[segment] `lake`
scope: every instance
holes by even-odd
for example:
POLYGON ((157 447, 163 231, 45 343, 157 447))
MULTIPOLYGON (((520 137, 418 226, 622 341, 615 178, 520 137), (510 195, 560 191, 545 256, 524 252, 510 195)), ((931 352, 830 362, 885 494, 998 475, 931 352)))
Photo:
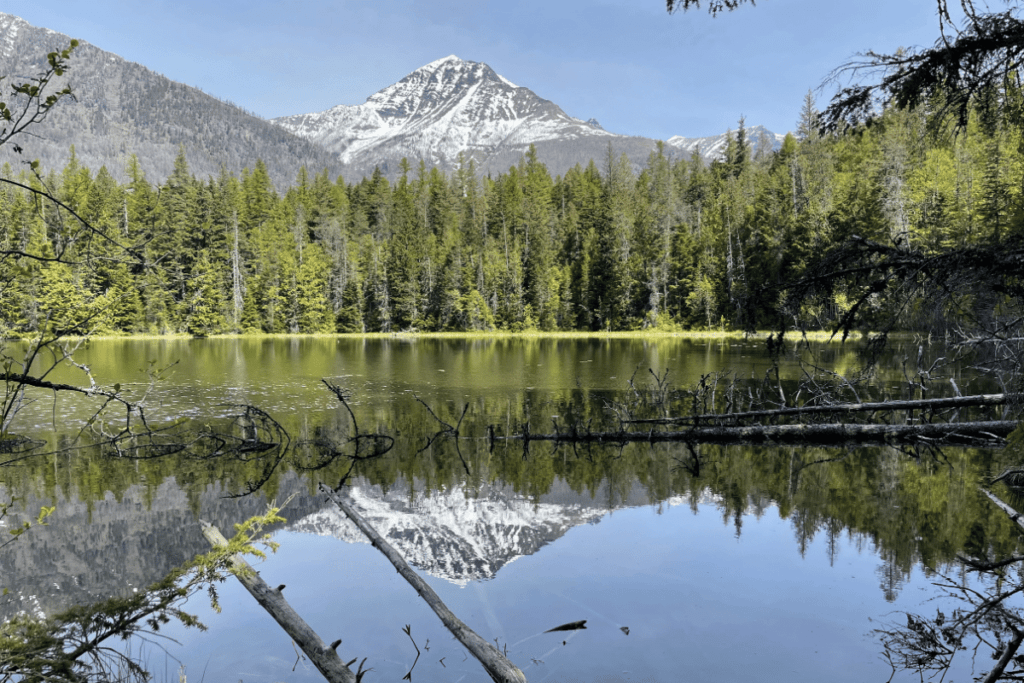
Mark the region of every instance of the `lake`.
MULTIPOLYGON (((281 548, 257 568, 271 585, 286 584, 285 597, 327 642, 340 638, 342 660, 367 657, 368 681, 430 681, 482 681, 487 676, 387 562, 315 488, 321 481, 334 487, 350 469, 347 457, 327 458, 353 434, 349 415, 320 380, 327 377, 346 389, 360 430, 394 437, 390 452, 356 462, 346 495, 421 574, 454 612, 487 640, 496 642, 532 681, 551 681, 886 680, 891 672, 872 631, 905 611, 934 612, 937 578, 960 571, 956 554, 1012 555, 1018 549, 1018 530, 975 486, 1004 464, 1001 451, 944 448, 938 455, 883 447, 848 449, 701 446, 691 451, 683 444, 581 446, 491 441, 488 433, 551 432, 555 423, 604 424, 635 397, 657 387, 649 368, 681 390, 718 371, 760 380, 772 365, 762 340, 616 339, 429 339, 248 338, 93 341, 75 357, 102 383, 118 383, 138 397, 147 387, 147 370, 168 368, 144 401, 154 423, 187 416, 215 428, 245 404, 257 406, 287 430, 295 447, 269 472, 264 463, 184 454, 153 459, 111 458, 89 449, 27 459, 0 469, 3 487, 30 511, 45 503, 58 506, 51 522, 0 551, 0 577, 12 593, 0 600, 0 614, 44 613, 144 587, 207 546, 198 528, 200 516, 230 533, 232 525, 262 511, 268 500, 288 501, 274 535, 281 548), (439 434, 441 423, 457 424, 466 406, 459 439, 439 434), (547 632, 555 626, 586 619, 586 630, 547 632), (251 496, 231 497, 256 481, 263 485, 251 496)), ((189 604, 210 630, 169 629, 137 651, 159 681, 177 680, 180 665, 192 681, 316 681, 320 676, 235 580, 220 586, 221 614, 197 596, 189 604)), ((59 448, 91 413, 87 402, 41 395, 19 415, 18 431, 59 448)), ((813 362, 846 375, 863 360, 855 345, 814 344, 782 358, 779 374, 790 383, 813 362)), ((905 357, 915 358, 917 345, 893 346, 880 371, 862 390, 899 394, 905 357)), ((990 388, 958 368, 954 377, 964 393, 990 388)), ((54 380, 83 383, 73 369, 61 369, 54 380)), ((970 676, 972 662, 965 656, 955 681, 970 676)), ((682 413, 685 396, 672 390, 671 407, 682 413)))

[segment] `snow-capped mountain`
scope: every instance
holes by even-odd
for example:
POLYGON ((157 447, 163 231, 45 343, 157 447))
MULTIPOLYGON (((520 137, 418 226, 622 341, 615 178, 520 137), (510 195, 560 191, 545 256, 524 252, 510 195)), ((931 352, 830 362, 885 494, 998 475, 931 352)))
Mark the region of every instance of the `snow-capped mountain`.
MULTIPOLYGON (((684 152, 689 157, 695 150, 704 160, 724 159, 725 152, 729 137, 735 137, 736 131, 730 131, 721 135, 704 137, 690 138, 674 136, 665 142, 669 145, 684 152)), ((762 126, 754 126, 745 130, 746 141, 750 144, 755 155, 766 146, 771 150, 778 150, 786 136, 771 132, 762 126)))
POLYGON ((423 66, 394 84, 370 96, 362 105, 340 105, 323 112, 284 117, 271 120, 291 132, 317 143, 338 154, 344 164, 363 174, 379 165, 387 175, 396 175, 400 158, 407 157, 414 166, 421 159, 444 170, 455 169, 460 152, 474 157, 481 171, 505 171, 533 144, 553 174, 562 173, 574 164, 603 159, 611 142, 615 155, 626 153, 633 161, 642 162, 657 143, 651 139, 614 134, 604 130, 594 118, 586 121, 567 115, 560 107, 501 76, 486 64, 464 60, 452 55, 423 66))

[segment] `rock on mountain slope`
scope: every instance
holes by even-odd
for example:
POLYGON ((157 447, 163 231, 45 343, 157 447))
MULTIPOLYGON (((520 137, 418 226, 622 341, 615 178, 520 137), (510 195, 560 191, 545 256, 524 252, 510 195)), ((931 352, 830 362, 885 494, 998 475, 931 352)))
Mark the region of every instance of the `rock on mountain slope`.
POLYGON ((460 151, 472 156, 483 172, 508 170, 533 143, 552 174, 560 174, 576 163, 586 164, 590 159, 604 160, 610 142, 615 156, 625 153, 636 163, 643 163, 656 145, 656 140, 615 134, 604 130, 595 120, 584 121, 570 116, 555 104, 505 79, 484 63, 461 60, 453 55, 419 68, 396 83, 370 96, 365 103, 352 106, 340 105, 323 112, 276 118, 273 122, 338 154, 354 176, 370 173, 378 164, 389 177, 397 174, 399 161, 405 156, 414 166, 422 158, 428 166, 436 165, 446 170, 455 169, 460 151))
MULTIPOLYGON (((120 178, 130 154, 135 153, 150 182, 160 182, 170 174, 179 145, 184 145, 190 168, 197 177, 217 176, 222 167, 233 174, 263 158, 278 189, 291 185, 303 163, 313 172, 326 168, 338 173, 340 166, 335 155, 237 107, 82 41, 72 56, 65 80, 73 86, 77 101, 64 100, 34 132, 38 137, 20 139, 25 159, 40 159, 44 169, 60 170, 68 162, 70 145, 75 145, 78 161, 95 172, 104 164, 113 176, 120 178)), ((46 53, 67 46, 71 37, 31 25, 15 15, 0 13, 0 74, 15 79, 28 79, 46 69, 46 53)), ((24 160, 6 146, 0 149, 0 161, 16 163, 24 160)))

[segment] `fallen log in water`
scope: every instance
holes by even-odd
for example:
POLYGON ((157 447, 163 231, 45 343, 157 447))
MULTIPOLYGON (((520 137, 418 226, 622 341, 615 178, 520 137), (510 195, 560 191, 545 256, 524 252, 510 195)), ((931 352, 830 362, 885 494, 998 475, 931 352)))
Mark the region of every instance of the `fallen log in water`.
POLYGON ((1016 510, 996 496, 986 488, 979 487, 982 492, 998 507, 1002 510, 1019 526, 1024 530, 1024 519, 1016 510))
POLYGON ((487 642, 457 617, 443 602, 428 584, 415 573, 401 555, 346 501, 331 489, 321 484, 320 491, 326 494, 388 560, 427 603, 439 617, 447 628, 470 652, 483 666, 491 678, 497 683, 526 683, 526 676, 494 646, 487 642))
POLYGON ((641 424, 670 425, 744 419, 754 419, 821 414, 831 414, 851 412, 877 412, 926 409, 930 410, 1007 404, 1013 401, 1024 399, 1023 394, 982 394, 984 395, 962 396, 931 399, 897 400, 881 402, 788 407, 784 408, 728 413, 715 413, 665 418, 623 420, 629 424, 641 424))
MULTIPOLYGON (((272 589, 247 562, 236 554, 231 559, 231 569, 235 576, 265 610, 277 621, 296 644, 309 658, 329 683, 359 683, 363 672, 357 675, 342 661, 333 647, 329 647, 287 602, 282 593, 284 586, 272 589)), ((228 541, 216 527, 204 521, 200 520, 204 535, 213 547, 228 546, 228 541)))
POLYGON ((554 434, 538 434, 530 433, 500 437, 495 435, 494 440, 552 441, 570 443, 684 442, 691 443, 795 445, 843 445, 855 443, 879 443, 920 441, 962 445, 976 445, 980 443, 1003 445, 1005 439, 1019 424, 1015 421, 982 421, 980 422, 905 424, 797 424, 791 425, 697 426, 676 430, 623 431, 613 432, 570 432, 554 434))

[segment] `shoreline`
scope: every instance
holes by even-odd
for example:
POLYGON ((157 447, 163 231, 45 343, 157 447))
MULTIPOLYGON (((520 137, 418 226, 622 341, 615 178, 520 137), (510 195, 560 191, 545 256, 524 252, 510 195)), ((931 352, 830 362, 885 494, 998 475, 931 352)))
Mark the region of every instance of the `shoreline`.
MULTIPOLYGON (((409 340, 426 339, 535 340, 554 339, 642 339, 659 340, 663 339, 718 340, 764 340, 774 333, 766 331, 750 333, 739 331, 590 331, 586 332, 566 331, 534 331, 512 332, 503 331, 481 332, 412 332, 401 331, 386 333, 228 333, 197 336, 184 333, 158 334, 105 334, 61 337, 65 341, 136 341, 250 339, 400 339, 409 340)), ((810 331, 805 333, 787 332, 784 336, 785 341, 796 341, 805 339, 816 342, 843 342, 841 335, 825 331, 810 331)), ((889 339, 912 339, 921 335, 911 332, 889 334, 889 339)), ((861 341, 871 336, 856 331, 846 338, 850 341, 861 341)), ((32 337, 8 337, 1 340, 8 342, 31 342, 32 337)))

